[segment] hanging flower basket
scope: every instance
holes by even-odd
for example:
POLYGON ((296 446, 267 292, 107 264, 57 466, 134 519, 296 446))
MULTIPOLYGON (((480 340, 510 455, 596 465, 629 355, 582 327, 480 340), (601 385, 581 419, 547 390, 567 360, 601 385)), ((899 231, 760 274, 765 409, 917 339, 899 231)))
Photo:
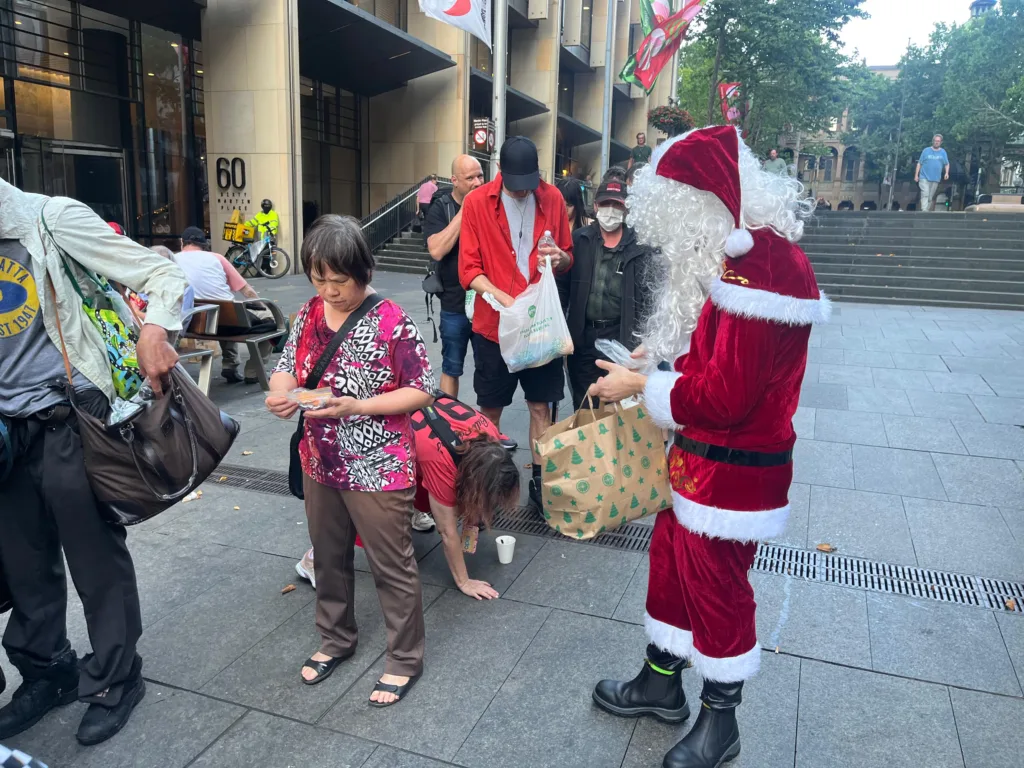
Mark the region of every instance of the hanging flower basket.
POLYGON ((670 137, 680 134, 693 128, 696 123, 687 110, 672 106, 662 106, 648 111, 648 122, 659 130, 665 133, 670 137))

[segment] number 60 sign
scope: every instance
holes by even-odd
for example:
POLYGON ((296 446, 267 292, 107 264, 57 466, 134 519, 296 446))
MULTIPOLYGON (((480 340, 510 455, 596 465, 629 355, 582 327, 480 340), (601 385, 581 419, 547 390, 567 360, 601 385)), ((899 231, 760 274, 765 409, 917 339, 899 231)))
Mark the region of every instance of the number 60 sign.
POLYGON ((245 188, 246 184, 246 170, 245 161, 241 158, 236 157, 231 159, 223 157, 217 159, 216 163, 217 187, 223 190, 231 188, 240 190, 245 188))

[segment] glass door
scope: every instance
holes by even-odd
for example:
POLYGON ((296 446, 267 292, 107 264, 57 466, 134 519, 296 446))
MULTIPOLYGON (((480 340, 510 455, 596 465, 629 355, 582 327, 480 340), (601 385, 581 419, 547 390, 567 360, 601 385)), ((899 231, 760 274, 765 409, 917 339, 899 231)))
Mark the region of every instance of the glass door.
POLYGON ((13 133, 3 130, 0 133, 0 178, 9 183, 16 186, 15 169, 14 138, 13 133))

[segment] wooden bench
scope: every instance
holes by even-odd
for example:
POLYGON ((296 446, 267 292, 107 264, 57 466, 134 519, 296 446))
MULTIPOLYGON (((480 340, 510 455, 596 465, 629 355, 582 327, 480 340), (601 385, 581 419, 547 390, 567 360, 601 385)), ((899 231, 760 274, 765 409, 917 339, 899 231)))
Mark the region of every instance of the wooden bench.
POLYGON ((259 343, 274 341, 286 334, 286 320, 280 308, 272 301, 261 299, 222 301, 196 298, 204 303, 191 313, 182 330, 181 338, 205 341, 245 343, 251 358, 262 362, 257 368, 259 382, 263 391, 269 391, 269 382, 259 349, 259 343), (249 311, 266 309, 271 313, 276 329, 264 331, 253 329, 253 323, 249 315, 249 311), (220 329, 231 329, 229 335, 220 329))
MULTIPOLYGON (((215 332, 218 324, 219 306, 214 304, 203 304, 194 307, 182 320, 183 330, 175 342, 182 340, 184 332, 191 326, 206 332, 215 332)), ((177 342, 175 346, 181 362, 199 361, 199 370, 197 384, 204 395, 208 395, 211 377, 214 354, 212 349, 179 349, 177 342)))

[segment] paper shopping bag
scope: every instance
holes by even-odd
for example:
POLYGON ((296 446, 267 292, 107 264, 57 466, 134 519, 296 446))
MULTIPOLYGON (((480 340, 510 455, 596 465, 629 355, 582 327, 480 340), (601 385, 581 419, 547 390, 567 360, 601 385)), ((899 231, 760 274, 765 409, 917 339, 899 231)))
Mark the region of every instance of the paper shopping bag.
POLYGON ((547 430, 538 442, 537 448, 542 467, 543 485, 543 515, 551 527, 564 535, 579 539, 588 539, 616 528, 622 524, 656 512, 672 505, 662 430, 653 422, 642 402, 627 409, 616 403, 612 411, 595 411, 586 406, 547 430))

